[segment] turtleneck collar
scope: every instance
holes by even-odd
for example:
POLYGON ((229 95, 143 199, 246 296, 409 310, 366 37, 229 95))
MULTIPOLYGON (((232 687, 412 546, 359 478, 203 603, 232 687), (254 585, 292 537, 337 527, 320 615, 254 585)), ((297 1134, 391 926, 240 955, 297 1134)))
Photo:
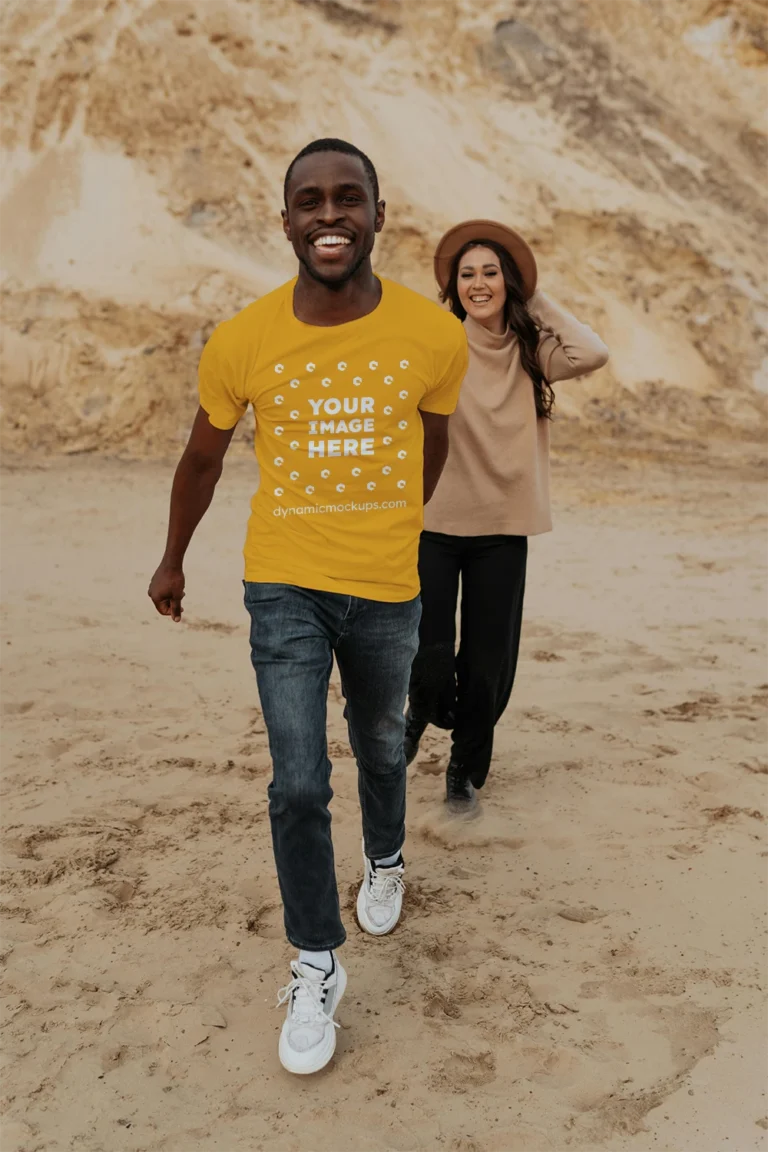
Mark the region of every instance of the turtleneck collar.
POLYGON ((493 333, 473 319, 470 315, 467 315, 463 323, 470 346, 492 350, 502 350, 512 343, 513 335, 508 326, 502 334, 493 333))

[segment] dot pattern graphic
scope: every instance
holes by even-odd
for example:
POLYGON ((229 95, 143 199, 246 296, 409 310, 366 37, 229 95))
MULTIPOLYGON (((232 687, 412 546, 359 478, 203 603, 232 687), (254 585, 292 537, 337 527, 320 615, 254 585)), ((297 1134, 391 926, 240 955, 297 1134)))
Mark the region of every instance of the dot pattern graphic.
MULTIPOLYGON (((292 423, 289 447, 299 465, 271 489, 278 502, 311 497, 332 502, 335 495, 366 492, 385 500, 385 489, 402 494, 408 483, 403 470, 410 467, 408 449, 397 444, 408 433, 411 391, 407 386, 410 360, 400 356, 389 365, 372 358, 362 372, 352 362, 343 359, 320 365, 314 361, 299 364, 282 361, 273 365, 276 377, 288 372, 292 403, 287 416, 292 423), (383 391, 397 385, 390 393, 383 391)), ((286 394, 276 389, 271 401, 277 410, 286 404, 286 394)), ((272 457, 275 470, 283 469, 286 461, 282 455, 272 457)), ((271 428, 276 439, 284 436, 286 428, 280 423, 271 428)))

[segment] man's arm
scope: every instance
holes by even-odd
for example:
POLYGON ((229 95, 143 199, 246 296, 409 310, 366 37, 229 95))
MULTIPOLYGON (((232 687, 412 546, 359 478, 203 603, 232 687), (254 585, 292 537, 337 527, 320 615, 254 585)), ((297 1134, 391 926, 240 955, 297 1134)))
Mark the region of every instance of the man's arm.
POLYGON ((449 416, 445 415, 420 411, 424 430, 423 501, 425 506, 433 496, 447 459, 449 447, 448 428, 449 416))
POLYGON ((223 461, 234 431, 217 429, 210 422, 204 409, 199 407, 189 440, 176 470, 172 488, 167 542, 163 558, 151 581, 148 592, 158 612, 177 621, 181 620, 185 583, 183 564, 184 556, 197 526, 211 503, 216 485, 222 473, 223 461))

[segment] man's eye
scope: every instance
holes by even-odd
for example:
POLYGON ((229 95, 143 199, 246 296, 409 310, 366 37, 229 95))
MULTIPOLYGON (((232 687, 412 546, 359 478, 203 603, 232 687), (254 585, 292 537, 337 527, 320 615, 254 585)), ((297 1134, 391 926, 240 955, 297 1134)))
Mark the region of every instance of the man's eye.
POLYGON ((343 202, 348 204, 351 203, 353 204, 361 202, 361 198, 353 195, 343 197, 343 202))

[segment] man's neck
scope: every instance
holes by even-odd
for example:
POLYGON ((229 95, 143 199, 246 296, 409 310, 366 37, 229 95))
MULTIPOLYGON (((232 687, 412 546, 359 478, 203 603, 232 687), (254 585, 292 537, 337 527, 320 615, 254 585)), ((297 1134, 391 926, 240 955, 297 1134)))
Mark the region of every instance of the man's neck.
POLYGON ((300 266, 298 280, 294 288, 293 303, 294 314, 300 322, 320 327, 335 326, 359 319, 371 313, 381 301, 382 289, 380 280, 374 275, 370 261, 366 262, 351 279, 336 287, 331 287, 313 278, 304 267, 300 266))

